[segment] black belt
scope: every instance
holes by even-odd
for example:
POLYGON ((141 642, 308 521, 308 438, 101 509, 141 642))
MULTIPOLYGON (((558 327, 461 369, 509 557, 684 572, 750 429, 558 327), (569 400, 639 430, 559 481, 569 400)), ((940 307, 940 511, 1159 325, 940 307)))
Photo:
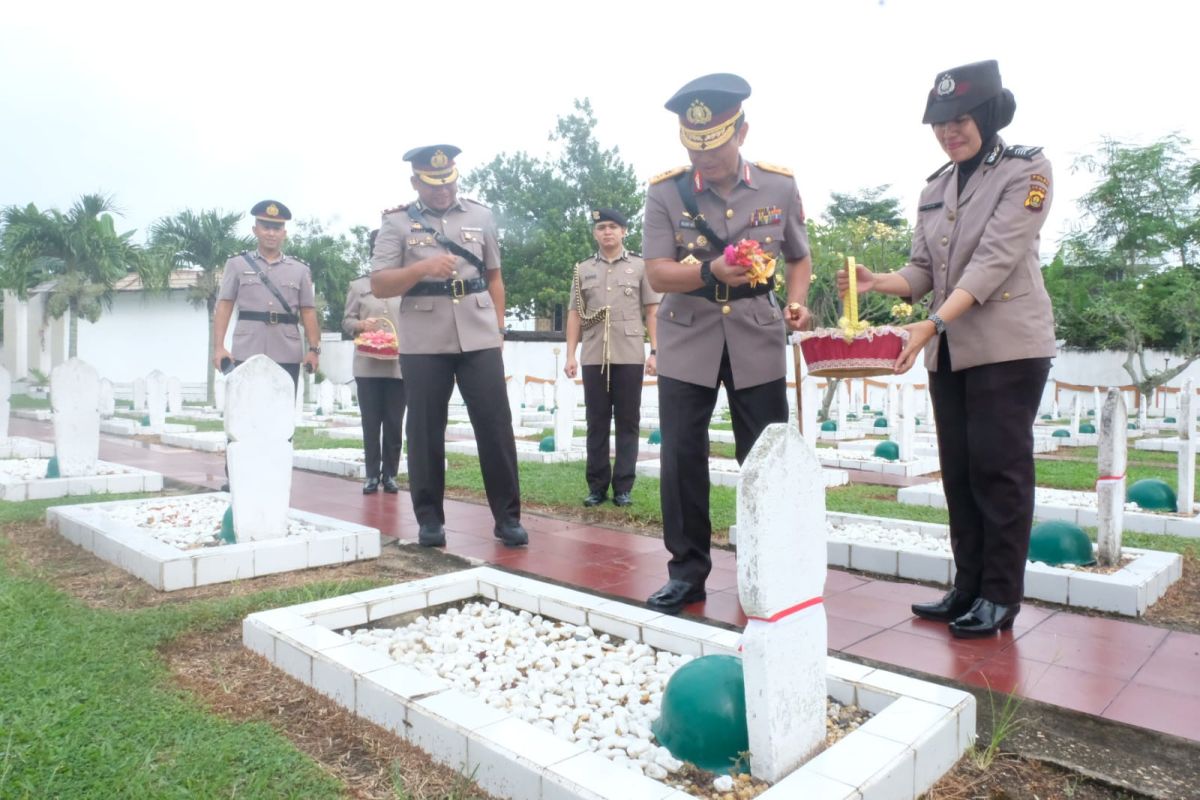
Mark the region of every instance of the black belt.
POLYGON ((256 321, 264 322, 268 324, 297 324, 301 321, 298 316, 292 313, 248 311, 243 311, 239 310, 238 314, 239 320, 256 321))
POLYGON ((715 303, 722 303, 732 300, 736 300, 768 294, 773 290, 775 281, 771 280, 766 283, 751 288, 748 284, 735 287, 719 282, 713 287, 703 287, 684 293, 690 296, 700 297, 715 303))
POLYGON ((487 282, 479 277, 474 279, 455 279, 442 282, 421 281, 413 285, 404 295, 408 296, 445 296, 460 297, 470 294, 486 291, 487 287, 487 282))

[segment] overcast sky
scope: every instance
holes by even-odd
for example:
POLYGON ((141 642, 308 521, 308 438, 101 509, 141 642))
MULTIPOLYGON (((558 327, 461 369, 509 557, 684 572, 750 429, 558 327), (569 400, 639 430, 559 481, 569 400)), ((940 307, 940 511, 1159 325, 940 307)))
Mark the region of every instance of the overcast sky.
POLYGON ((920 124, 926 94, 939 70, 993 57, 1018 102, 1015 120, 1002 134, 1010 144, 1043 145, 1054 166, 1056 200, 1042 238, 1045 257, 1077 216, 1072 203, 1094 180, 1070 168, 1077 155, 1093 152, 1104 135, 1143 144, 1173 131, 1200 140, 1196 30, 1190 2, 843 0, 772 2, 507 2, 404 3, 89 2, 7 3, 0 25, 0 203, 66 207, 82 192, 114 193, 128 227, 143 230, 153 219, 191 207, 243 211, 267 196, 285 202, 299 218, 319 218, 335 228, 378 224, 380 210, 410 199, 409 171, 399 156, 412 146, 445 141, 463 147, 459 167, 466 172, 502 152, 549 153, 548 133, 576 98, 591 98, 601 145, 616 146, 642 179, 687 161, 673 116, 661 106, 680 85, 704 73, 730 71, 743 75, 754 89, 745 106, 750 130, 743 154, 793 168, 810 217, 824 209, 831 194, 889 183, 911 221, 924 178, 945 160, 928 127, 920 124))

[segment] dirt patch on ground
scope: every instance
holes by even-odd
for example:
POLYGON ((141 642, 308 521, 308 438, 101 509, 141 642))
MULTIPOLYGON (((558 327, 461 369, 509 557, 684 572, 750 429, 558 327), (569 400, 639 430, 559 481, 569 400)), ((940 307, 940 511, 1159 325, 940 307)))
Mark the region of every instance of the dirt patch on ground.
POLYGON ((5 524, 0 534, 13 545, 16 559, 32 568, 40 577, 95 609, 128 610, 210 598, 239 596, 320 582, 367 578, 376 579, 383 583, 394 583, 470 567, 466 560, 433 549, 389 544, 384 546, 378 559, 280 574, 171 592, 161 592, 122 569, 106 562, 65 539, 43 524, 30 522, 5 524))
POLYGON ((492 798, 465 776, 435 762, 424 752, 388 731, 362 719, 281 672, 242 646, 240 623, 218 631, 190 635, 175 641, 163 653, 179 685, 196 697, 212 713, 232 720, 263 722, 271 726, 343 783, 350 798, 394 800, 398 797, 426 800, 492 798))
POLYGON ((1149 608, 1144 618, 1147 623, 1161 627, 1167 627, 1193 633, 1200 633, 1200 559, 1185 554, 1182 577, 1168 591, 1164 596, 1149 608))
POLYGON ((1068 798, 1072 800, 1120 800, 1143 797, 1096 781, 1054 765, 1009 754, 1000 754, 985 770, 970 756, 962 758, 955 767, 933 786, 926 796, 928 800, 1058 800, 1068 798))

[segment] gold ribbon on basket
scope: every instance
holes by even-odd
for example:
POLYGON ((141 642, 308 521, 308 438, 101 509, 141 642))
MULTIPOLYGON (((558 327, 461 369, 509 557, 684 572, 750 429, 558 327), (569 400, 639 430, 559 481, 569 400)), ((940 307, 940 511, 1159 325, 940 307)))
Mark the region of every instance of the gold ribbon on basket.
POLYGON ((860 320, 858 313, 857 284, 856 275, 857 265, 854 257, 846 256, 846 264, 848 283, 847 293, 843 302, 845 314, 838 321, 838 325, 847 344, 852 343, 857 335, 867 330, 870 326, 868 322, 860 320))
POLYGON ((392 341, 388 343, 375 343, 365 338, 367 333, 378 333, 378 330, 365 331, 354 339, 356 353, 367 357, 386 360, 397 358, 399 354, 398 332, 392 320, 387 316, 375 318, 384 321, 391 330, 392 341), (394 352, 373 352, 361 349, 363 347, 382 347, 385 346, 391 348, 394 352))

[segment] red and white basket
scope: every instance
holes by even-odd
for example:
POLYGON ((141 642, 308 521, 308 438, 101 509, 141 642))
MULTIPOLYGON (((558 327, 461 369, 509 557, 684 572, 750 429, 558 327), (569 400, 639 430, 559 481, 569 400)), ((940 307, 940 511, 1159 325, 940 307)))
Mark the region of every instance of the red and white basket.
POLYGON ((825 328, 798 334, 800 347, 810 375, 821 377, 846 378, 871 377, 894 373, 894 365, 909 337, 909 333, 901 328, 890 326, 870 327, 858 333, 848 343, 844 330, 837 328, 825 328))
POLYGON ((394 324, 386 317, 379 317, 385 322, 391 330, 374 330, 361 333, 354 340, 356 353, 367 357, 384 360, 393 360, 398 358, 399 354, 398 338, 394 324))

